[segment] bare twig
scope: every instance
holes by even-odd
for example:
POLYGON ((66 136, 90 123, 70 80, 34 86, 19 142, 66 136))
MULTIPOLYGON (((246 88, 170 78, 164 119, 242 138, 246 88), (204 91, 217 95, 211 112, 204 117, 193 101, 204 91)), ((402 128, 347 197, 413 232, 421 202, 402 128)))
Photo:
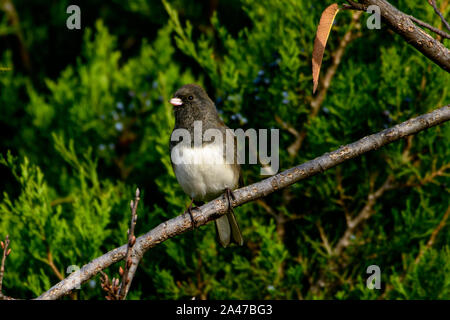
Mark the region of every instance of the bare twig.
POLYGON ((276 211, 268 204, 262 199, 257 199, 256 202, 259 205, 269 214, 275 219, 276 224, 276 228, 277 234, 280 240, 280 241, 284 241, 285 231, 285 225, 289 222, 301 219, 305 218, 304 217, 304 215, 298 214, 294 214, 287 216, 284 212, 280 211, 276 211))
POLYGON ((363 11, 367 11, 368 6, 363 4, 361 4, 357 2, 349 0, 347 0, 348 4, 343 4, 343 8, 346 9, 351 9, 363 11))
POLYGON ((2 258, 0 268, 0 300, 12 300, 12 298, 5 296, 2 291, 3 280, 5 268, 5 264, 6 258, 10 255, 11 251, 11 248, 8 248, 10 243, 9 235, 7 235, 5 239, 5 241, 0 242, 2 250, 2 258))
POLYGON ((414 17, 415 16, 408 15, 409 18, 413 21, 419 25, 428 29, 439 35, 444 38, 450 39, 450 34, 449 34, 446 32, 434 27, 423 21, 414 17))
MULTIPOLYGON (((415 184, 409 183, 401 185, 403 184, 394 183, 394 176, 389 176, 381 187, 375 192, 370 192, 366 204, 356 217, 352 220, 346 212, 347 228, 344 234, 335 247, 332 254, 334 258, 340 256, 346 247, 350 246, 350 238, 358 226, 360 227, 363 222, 368 220, 374 213, 373 208, 377 199, 383 195, 387 191, 395 188, 396 189, 413 186, 422 186, 433 181, 436 177, 444 175, 446 170, 450 168, 450 164, 447 164, 436 170, 435 168, 430 174, 427 174, 425 178, 421 179, 419 183, 415 184)), ((425 251, 432 246, 437 235, 445 224, 450 213, 448 211, 442 219, 441 222, 433 232, 426 246, 417 257, 415 264, 417 264, 423 253, 425 251)), ((412 141, 413 135, 406 138, 406 145, 402 155, 405 162, 409 162, 411 157, 410 152, 412 145, 412 141)), ((324 272, 321 272, 317 281, 311 288, 312 292, 317 292, 318 288, 326 285, 324 272)), ((334 259, 329 262, 329 269, 334 271, 343 266, 335 259, 334 259)), ((383 298, 387 292, 392 289, 392 285, 387 285, 386 289, 382 296, 383 298)), ((373 189, 374 180, 375 176, 372 176, 370 181, 371 189, 373 189)), ((324 241, 324 234, 321 230, 321 236, 322 240, 326 245, 326 236, 324 241)), ((338 178, 338 189, 343 187, 339 186, 341 182, 338 178)), ((399 278, 403 280, 406 273, 399 278)))
POLYGON ((127 232, 128 237, 124 268, 119 267, 119 273, 122 278, 120 284, 118 278, 113 278, 111 282, 105 272, 101 272, 101 288, 107 293, 106 298, 108 300, 124 300, 126 297, 139 262, 142 256, 133 255, 133 248, 136 242, 135 231, 135 227, 137 219, 137 209, 140 199, 140 191, 137 187, 135 194, 135 199, 130 201, 131 217, 130 227, 127 232))
POLYGON ((340 199, 336 200, 336 203, 341 206, 344 212, 345 217, 347 225, 348 226, 351 219, 350 213, 348 208, 346 204, 346 200, 351 199, 352 199, 352 197, 345 195, 344 189, 342 185, 342 179, 341 170, 339 166, 336 171, 337 186, 337 190, 339 193, 339 198, 340 199))
MULTIPOLYGON (((347 228, 343 235, 333 250, 333 256, 339 256, 342 252, 350 243, 350 239, 355 231, 363 222, 368 220, 374 213, 373 208, 379 198, 387 191, 400 186, 394 182, 394 178, 392 175, 388 176, 382 186, 373 193, 376 175, 370 177, 370 191, 365 205, 355 218, 351 218, 347 211, 345 216, 347 224, 347 228)), ((410 161, 410 151, 412 147, 412 140, 413 136, 408 136, 406 139, 406 145, 402 153, 402 157, 406 163, 410 161)), ((341 181, 338 180, 339 185, 338 189, 342 189, 341 181)))
MULTIPOLYGON (((137 268, 132 268, 133 263, 132 254, 133 247, 136 241, 134 233, 137 217, 137 209, 140 198, 140 191, 137 187, 134 201, 131 201, 130 205, 132 218, 131 219, 130 228, 128 231, 128 237, 127 250, 124 269, 119 269, 122 276, 122 280, 119 292, 119 299, 121 300, 125 299, 127 294, 130 287, 131 281, 137 268)), ((138 263, 140 259, 136 262, 138 263)))
POLYGON ((278 219, 278 216, 274 209, 270 206, 262 199, 258 199, 257 201, 256 199, 256 203, 261 206, 264 210, 276 219, 278 219))
POLYGON ((325 248, 328 254, 328 255, 332 255, 332 253, 333 253, 327 237, 325 232, 320 222, 321 221, 317 221, 316 225, 319 231, 320 236, 322 240, 324 248, 325 248))
POLYGON ((445 226, 450 215, 450 206, 449 206, 443 216, 440 222, 436 228, 433 231, 425 247, 421 249, 417 257, 416 258, 414 263, 417 264, 419 263, 424 253, 432 247, 435 241, 437 236, 444 226, 445 226))
MULTIPOLYGON (((425 247, 421 248, 418 255, 416 257, 413 264, 411 264, 403 274, 399 277, 399 281, 402 282, 406 276, 409 271, 420 262, 425 252, 430 249, 433 245, 437 236, 446 224, 448 219, 450 215, 450 206, 449 206, 443 216, 440 222, 437 226, 433 231, 425 247)), ((382 295, 379 296, 378 300, 384 299, 389 292, 394 288, 392 284, 387 284, 385 290, 382 295)))
POLYGON ((107 294, 105 298, 108 300, 119 300, 119 280, 118 278, 114 278, 110 281, 108 276, 105 272, 101 271, 100 270, 101 276, 101 287, 107 294))
POLYGON ((16 36, 17 36, 19 44, 19 49, 22 62, 27 72, 31 72, 31 62, 28 51, 26 47, 24 39, 23 32, 21 28, 19 17, 14 5, 11 0, 0 0, 0 10, 3 10, 8 18, 10 24, 14 27, 16 36))
MULTIPOLYGON (((394 187, 394 176, 389 176, 380 188, 375 192, 373 191, 377 173, 371 175, 369 181, 370 187, 370 191, 365 205, 355 218, 352 218, 345 205, 345 199, 347 198, 343 192, 342 181, 339 168, 337 169, 337 177, 338 189, 340 196, 338 203, 343 207, 347 224, 347 228, 335 247, 327 249, 330 256, 330 260, 327 264, 327 270, 335 273, 338 269, 343 267, 342 262, 338 260, 343 252, 350 244, 350 240, 357 228, 361 228, 363 223, 369 219, 375 212, 373 210, 377 200, 387 191, 394 187)), ((310 289, 312 293, 317 293, 319 289, 326 286, 326 275, 325 270, 321 269, 319 272, 318 280, 313 284, 312 284, 310 289)), ((406 138, 406 145, 402 155, 405 162, 409 161, 413 135, 406 138)), ((327 243, 325 233, 319 229, 323 243, 327 243)))
POLYGON ((420 187, 430 182, 433 182, 435 178, 446 175, 448 173, 446 172, 450 167, 450 163, 447 163, 437 170, 433 170, 430 174, 427 174, 424 178, 420 179, 416 182, 417 181, 410 181, 400 186, 403 187, 420 187))
POLYGON ((9 243, 10 245, 9 235, 7 235, 4 242, 2 241, 1 240, 2 253, 2 257, 0 269, 0 292, 2 292, 2 287, 4 272, 4 268, 6 257, 10 254, 11 250, 11 248, 8 249, 9 243))
MULTIPOLYGON (((363 138, 355 142, 323 155, 315 159, 284 171, 261 181, 233 191, 235 198, 232 202, 233 208, 255 200, 287 187, 299 181, 323 172, 344 162, 408 136, 450 120, 450 106, 446 106, 415 118, 414 118, 390 128, 363 138)), ((126 244, 111 251, 85 265, 78 271, 74 272, 65 279, 54 286, 37 298, 49 300, 60 298, 75 288, 76 284, 85 282, 102 270, 126 257, 128 245, 126 244)), ((145 252, 166 240, 191 230, 192 222, 189 213, 185 213, 163 223, 136 239, 133 257, 140 258, 145 252)), ((229 209, 226 198, 221 196, 192 211, 195 225, 199 227, 227 213, 229 209)))
POLYGON ((436 14, 440 17, 442 22, 448 30, 450 30, 450 26, 448 22, 445 19, 443 15, 438 8, 435 0, 428 0, 428 2, 433 8, 436 14))
POLYGON ((49 248, 48 247, 47 256, 47 263, 50 267, 59 280, 63 280, 64 278, 64 277, 60 272, 54 263, 52 254, 49 248))
POLYGON ((349 246, 351 237, 362 222, 368 220, 374 213, 373 208, 377 201, 385 192, 394 188, 393 179, 390 175, 380 188, 375 192, 368 195, 366 204, 363 208, 355 218, 351 219, 347 222, 348 226, 343 236, 342 236, 333 250, 333 256, 339 256, 345 248, 349 246))

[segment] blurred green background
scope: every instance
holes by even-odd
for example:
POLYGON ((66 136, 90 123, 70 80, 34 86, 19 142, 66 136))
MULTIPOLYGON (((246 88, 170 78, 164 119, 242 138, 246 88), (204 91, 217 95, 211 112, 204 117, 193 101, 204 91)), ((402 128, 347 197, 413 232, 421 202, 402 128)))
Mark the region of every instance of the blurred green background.
MULTIPOLYGON (((280 128, 280 170, 287 169, 348 143, 449 103, 450 76, 388 29, 368 30, 365 16, 352 20, 352 12, 342 11, 337 16, 324 57, 322 77, 333 67, 333 58, 347 33, 351 36, 323 102, 312 95, 311 58, 315 32, 321 13, 332 1, 283 0, 177 1, 142 0, 122 1, 46 1, 0 0, 0 66, 13 68, 0 73, 0 238, 10 235, 12 252, 7 260, 3 288, 4 294, 19 298, 34 298, 59 281, 71 265, 82 265, 125 242, 129 219, 129 203, 137 186, 143 191, 136 233, 141 234, 184 211, 189 201, 177 182, 170 164, 168 143, 174 120, 169 99, 181 85, 193 82, 204 85, 229 128, 280 128), (81 30, 67 30, 67 6, 77 3, 81 9, 81 30)), ((262 199, 235 209, 245 240, 244 247, 222 248, 216 241, 213 223, 169 240, 145 253, 129 293, 128 299, 348 299, 450 299, 450 234, 448 225, 450 156, 450 124, 444 124, 370 153, 262 199), (381 290, 366 288, 367 266, 378 265, 381 270, 381 290), (369 218, 349 227, 364 212, 369 218)), ((391 2, 405 12, 439 27, 441 22, 425 0, 391 2)), ((97 275, 66 299, 105 299, 97 275)), ((246 185, 261 180, 259 165, 244 165, 243 170, 246 185)), ((118 275, 118 264, 105 270, 111 278, 118 275)), ((442 11, 448 16, 449 4, 442 11)))

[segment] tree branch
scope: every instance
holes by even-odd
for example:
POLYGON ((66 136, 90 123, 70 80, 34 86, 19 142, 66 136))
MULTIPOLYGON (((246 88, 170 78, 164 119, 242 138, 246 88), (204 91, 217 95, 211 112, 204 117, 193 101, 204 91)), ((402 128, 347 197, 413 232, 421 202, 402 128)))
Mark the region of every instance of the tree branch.
MULTIPOLYGON (((346 196, 343 192, 342 182, 340 174, 340 170, 336 170, 337 174, 338 184, 337 188, 340 194, 340 198, 338 202, 343 208, 344 210, 347 227, 343 235, 339 240, 334 248, 331 248, 329 254, 331 258, 327 264, 327 271, 331 271, 334 273, 343 268, 342 259, 340 262, 337 258, 342 258, 342 252, 352 243, 351 239, 357 229, 361 229, 363 224, 372 216, 375 214, 374 207, 377 201, 385 192, 398 187, 398 186, 394 181, 394 176, 389 175, 381 187, 374 191, 374 187, 376 179, 377 173, 372 174, 369 179, 370 191, 367 197, 367 200, 364 206, 354 218, 352 218, 345 205, 345 200, 346 196)), ((321 289, 328 285, 326 281, 326 273, 323 269, 319 271, 318 280, 312 285, 310 290, 316 294, 321 289)), ((406 145, 402 155, 405 162, 410 161, 410 152, 412 145, 412 140, 413 136, 408 136, 406 139, 406 145)))
POLYGON ((445 226, 450 215, 450 206, 449 206, 443 216, 440 222, 436 228, 433 231, 425 247, 420 250, 419 253, 416 258, 414 263, 417 265, 420 261, 421 260, 424 253, 432 247, 435 241, 437 236, 444 226, 445 226))
POLYGON ((444 38, 450 39, 450 34, 447 33, 441 30, 430 25, 429 24, 410 15, 408 15, 409 18, 416 23, 421 26, 424 27, 437 34, 444 38))
MULTIPOLYGON (((444 31, 434 27, 427 23, 415 17, 410 15, 406 15, 406 16, 419 25, 428 29, 444 38, 450 39, 450 34, 449 34, 444 31)), ((367 6, 362 5, 349 0, 349 4, 343 4, 343 9, 352 10, 367 11, 367 6)))
POLYGON ((440 17, 442 22, 448 30, 450 30, 450 26, 448 22, 445 19, 443 15, 438 8, 435 0, 428 0, 428 2, 433 8, 436 14, 440 17))
POLYGON ((391 29, 401 36, 410 44, 428 58, 434 62, 447 72, 450 72, 450 50, 445 47, 442 43, 432 37, 420 28, 414 24, 408 15, 400 11, 385 0, 361 0, 360 3, 366 8, 371 5, 379 6, 381 15, 383 19, 391 29))
POLYGON ((356 217, 347 221, 348 226, 344 234, 338 242, 333 250, 332 255, 339 256, 345 248, 349 246, 351 237, 356 229, 359 227, 362 222, 368 220, 374 213, 373 208, 377 200, 387 191, 394 187, 393 183, 393 179, 390 175, 380 188, 375 192, 368 195, 366 204, 360 212, 356 217))
MULTIPOLYGON (((450 104, 431 112, 404 122, 393 127, 371 135, 307 162, 287 170, 256 183, 233 191, 235 198, 232 202, 233 208, 266 196, 274 192, 287 187, 301 180, 308 178, 356 157, 408 136, 450 120, 450 104)), ((125 244, 84 265, 80 270, 73 273, 65 279, 54 286, 37 298, 46 300, 57 299, 67 294, 75 288, 78 283, 84 283, 102 270, 125 258, 128 245, 125 244)), ((162 242, 192 229, 191 218, 187 212, 163 223, 136 239, 133 255, 141 258, 145 252, 162 242)), ((228 212, 228 204, 225 197, 221 196, 194 210, 193 217, 198 228, 228 212)))

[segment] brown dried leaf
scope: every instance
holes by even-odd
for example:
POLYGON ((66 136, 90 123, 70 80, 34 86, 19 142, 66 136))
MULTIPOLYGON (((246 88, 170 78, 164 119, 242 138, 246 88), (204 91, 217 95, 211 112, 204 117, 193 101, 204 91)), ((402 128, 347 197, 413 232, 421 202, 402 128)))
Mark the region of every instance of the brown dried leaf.
POLYGON ((322 62, 324 52, 326 45, 331 29, 332 25, 337 13, 339 10, 339 6, 335 3, 326 8, 323 12, 317 29, 313 52, 312 64, 313 86, 314 84, 313 93, 317 90, 320 70, 322 62))

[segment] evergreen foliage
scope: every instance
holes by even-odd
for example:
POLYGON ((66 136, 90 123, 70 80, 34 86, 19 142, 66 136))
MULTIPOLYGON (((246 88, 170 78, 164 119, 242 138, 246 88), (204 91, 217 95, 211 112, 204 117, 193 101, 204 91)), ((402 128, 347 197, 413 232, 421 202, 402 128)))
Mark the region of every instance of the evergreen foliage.
MULTIPOLYGON (((65 42, 65 2, 45 13, 54 19, 47 25, 34 21, 24 1, 16 1, 24 38, 32 56, 34 76, 21 67, 20 56, 13 45, 0 47, 0 66, 13 66, 13 71, 0 73, 0 150, 1 154, 0 239, 10 234, 12 251, 6 262, 4 294, 20 298, 34 298, 68 275, 67 268, 84 264, 125 242, 130 217, 129 204, 138 185, 142 192, 136 231, 137 236, 184 211, 189 201, 178 184, 171 167, 168 147, 174 119, 168 100, 180 85, 195 82, 205 87, 230 128, 280 128, 280 170, 286 169, 360 138, 449 103, 450 76, 393 33, 386 30, 367 30, 364 15, 359 19, 362 36, 350 42, 317 115, 310 116, 312 96, 311 66, 312 46, 320 14, 332 1, 271 0, 230 2, 230 10, 243 21, 234 21, 222 6, 209 17, 189 1, 137 1, 117 2, 99 13, 94 22, 91 13, 79 33, 79 44, 65 42), (57 46, 48 55, 55 58, 55 66, 42 48, 48 41, 70 46, 73 56, 60 60, 57 46), (297 138, 287 128, 307 133, 299 151, 292 155, 287 150, 297 138), (128 51, 123 45, 128 31, 136 44, 128 51), (150 23, 157 32, 147 35, 140 26, 150 23), (45 37, 47 31, 57 30, 55 39, 45 37), (129 19, 120 20, 121 9, 129 19)), ((449 210, 450 124, 445 124, 370 153, 235 210, 245 240, 244 247, 222 248, 216 241, 213 223, 165 242, 147 252, 137 271, 128 298, 133 299, 292 299, 450 299, 450 235, 445 213, 449 210), (348 227, 346 220, 354 218, 367 209, 371 216, 351 231, 347 244, 337 249, 348 227), (367 266, 380 266, 382 290, 366 288, 367 266), (387 180, 392 187, 382 189, 387 180)), ((332 63, 332 54, 351 27, 351 12, 339 12, 325 52, 322 76, 332 63)), ((437 25, 440 21, 426 1, 401 1, 394 5, 419 18, 437 25)), ((104 299, 97 276, 77 290, 79 299, 104 299)), ((261 180, 259 165, 243 165, 245 185, 261 180)), ((0 13, 0 39, 14 37, 17 31, 8 25, 5 13, 0 13)), ((118 264, 105 271, 112 277, 118 275, 118 264)), ((97 2, 80 7, 87 15, 97 2)), ((44 1, 38 1, 31 7, 45 9, 44 1)))

